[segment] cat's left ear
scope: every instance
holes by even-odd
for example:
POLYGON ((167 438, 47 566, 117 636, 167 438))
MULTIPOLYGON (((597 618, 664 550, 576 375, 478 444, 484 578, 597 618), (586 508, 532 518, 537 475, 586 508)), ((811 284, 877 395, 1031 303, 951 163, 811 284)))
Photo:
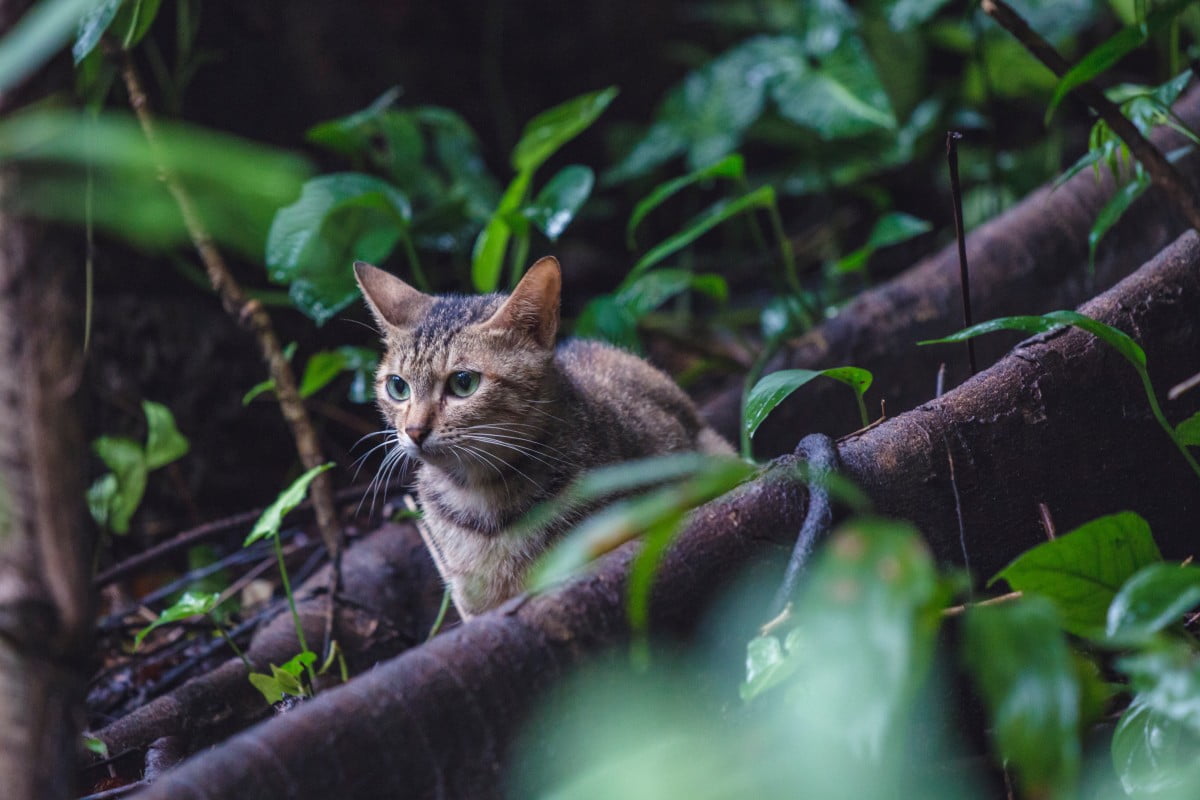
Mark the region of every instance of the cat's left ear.
POLYGON ((561 285, 561 273, 559 263, 556 258, 547 256, 540 259, 529 269, 498 311, 483 324, 483 328, 506 329, 528 336, 540 346, 547 349, 553 348, 558 327, 561 285))

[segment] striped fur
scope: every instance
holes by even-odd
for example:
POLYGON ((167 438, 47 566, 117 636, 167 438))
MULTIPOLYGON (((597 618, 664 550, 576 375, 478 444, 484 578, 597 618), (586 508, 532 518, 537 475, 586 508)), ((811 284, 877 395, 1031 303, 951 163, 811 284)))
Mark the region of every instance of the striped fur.
POLYGON ((387 273, 365 264, 355 264, 359 284, 383 334, 386 351, 377 373, 377 401, 389 430, 390 451, 382 471, 407 457, 418 461, 417 493, 424 512, 430 549, 459 609, 466 616, 477 614, 520 592, 528 568, 572 522, 560 518, 535 531, 517 535, 513 525, 532 507, 554 496, 582 471, 614 462, 685 450, 732 453, 732 448, 701 421, 691 401, 668 376, 632 354, 598 342, 571 339, 556 347, 560 280, 557 260, 544 257, 531 268, 511 296, 427 296, 387 273), (447 379, 458 370, 478 372, 482 377, 474 394, 461 399, 447 389, 447 379), (386 383, 395 374, 411 385, 411 397, 399 402, 388 395, 386 383), (430 428, 420 445, 405 430, 430 428))

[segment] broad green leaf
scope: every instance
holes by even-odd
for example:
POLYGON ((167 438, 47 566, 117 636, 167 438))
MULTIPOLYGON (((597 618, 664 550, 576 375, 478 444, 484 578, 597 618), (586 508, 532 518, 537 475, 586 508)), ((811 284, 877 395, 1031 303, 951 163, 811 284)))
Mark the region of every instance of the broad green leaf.
POLYGON ((552 242, 558 239, 590 195, 594 184, 594 172, 587 166, 571 165, 564 168, 551 178, 523 213, 552 242))
MULTIPOLYGON (((537 562, 528 580, 531 590, 540 591, 576 573, 597 558, 656 526, 670 527, 681 519, 685 512, 702 503, 718 497, 751 477, 758 470, 755 466, 735 458, 688 454, 699 458, 678 461, 693 468, 690 475, 674 483, 641 496, 609 505, 580 524, 549 551, 537 562)), ((668 481, 670 473, 665 469, 655 478, 638 472, 628 479, 639 478, 640 485, 668 481)), ((608 486, 619 487, 612 492, 625 491, 632 487, 614 474, 608 486)), ((654 463, 647 460, 648 468, 654 463)))
POLYGON ((890 103, 863 43, 857 36, 848 36, 831 52, 822 59, 819 67, 815 69, 802 60, 792 62, 792 69, 773 85, 771 95, 784 118, 814 130, 822 139, 833 140, 857 136, 881 130, 892 131, 897 128, 897 122, 890 103))
POLYGON ((1143 567, 1162 560, 1145 519, 1132 512, 1122 512, 1093 520, 1055 539, 1043 543, 1025 552, 992 578, 988 585, 1000 579, 1005 579, 1014 590, 1046 597, 1058 607, 1065 629, 1078 635, 1102 639, 1109 607, 1124 583, 1143 567))
POLYGON ((284 516, 302 502, 312 481, 320 474, 335 466, 331 462, 311 468, 299 477, 277 497, 275 501, 265 510, 244 542, 243 547, 248 546, 261 539, 278 535, 284 516))
POLYGON ((1111 602, 1106 615, 1106 636, 1122 643, 1145 641, 1156 633, 1181 621, 1185 613, 1200 604, 1200 567, 1161 563, 1145 566, 1125 582, 1111 602))
POLYGON ((204 593, 188 590, 176 602, 162 612, 155 621, 143 629, 135 636, 134 648, 138 648, 148 633, 162 625, 188 618, 195 615, 208 614, 216 607, 220 599, 220 593, 204 593))
POLYGON ((295 156, 225 135, 160 119, 157 125, 157 148, 151 148, 133 115, 115 112, 94 113, 36 108, 0 119, 0 159, 27 176, 12 204, 15 211, 44 219, 94 225, 143 247, 164 249, 191 242, 176 203, 160 177, 160 162, 188 191, 197 212, 215 241, 255 261, 260 261, 271 220, 279 208, 295 200, 310 169, 306 163, 295 156), (82 200, 89 192, 105 201, 86 205, 82 200))
POLYGON ((1055 796, 1069 791, 1078 777, 1081 757, 1079 734, 1080 691, 1066 640, 1060 630, 1060 620, 1052 604, 1042 598, 1032 597, 1008 604, 968 609, 965 621, 964 656, 969 671, 989 711, 992 732, 1002 758, 1015 773, 1024 796, 1037 797, 1055 796))
POLYGON ((616 300, 630 310, 634 317, 639 319, 671 298, 690 289, 703 293, 719 301, 726 301, 728 294, 727 284, 721 276, 710 273, 696 274, 682 269, 661 269, 645 273, 616 293, 616 300))
POLYGON ((757 382, 747 396, 743 418, 743 427, 751 438, 770 413, 791 394, 802 386, 819 377, 827 377, 846 384, 852 388, 859 401, 872 383, 873 377, 869 371, 854 367, 837 367, 824 370, 806 370, 802 369, 782 370, 766 375, 757 382))
POLYGON ((142 445, 129 439, 110 437, 100 437, 93 442, 92 448, 111 471, 113 479, 102 478, 89 489, 88 498, 89 506, 98 522, 117 534, 128 533, 131 518, 139 506, 145 490, 148 470, 142 445), (102 516, 95 515, 99 509, 102 516))
POLYGON ((308 650, 304 650, 294 656, 286 662, 278 667, 281 672, 295 676, 299 676, 304 671, 306 667, 313 665, 316 661, 316 654, 308 650))
POLYGON ((386 90, 366 108, 343 117, 319 123, 309 128, 305 135, 306 141, 326 147, 333 151, 346 156, 368 149, 371 135, 379 132, 378 121, 383 114, 392 108, 401 94, 401 87, 393 86, 386 90))
POLYGON ((884 5, 884 15, 893 31, 900 32, 911 30, 933 17, 949 0, 889 0, 884 5))
POLYGON ((1138 693, 1135 700, 1166 718, 1184 725, 1195 736, 1200 736, 1200 654, 1191 643, 1170 642, 1121 659, 1117 663, 1117 669, 1129 676, 1133 687, 1138 693))
POLYGON ((326 350, 315 353, 306 363, 305 368, 298 391, 301 398, 308 398, 327 385, 341 372, 345 365, 345 356, 336 350, 326 350))
POLYGON ((407 197, 390 184, 372 176, 358 173, 335 173, 317 177, 305 183, 298 201, 278 211, 269 231, 266 253, 267 272, 273 281, 289 285, 289 293, 298 307, 318 324, 322 324, 360 295, 350 266, 356 259, 378 264, 388 257, 402 237, 407 236, 411 212, 407 197))
POLYGON ((1190 5, 1193 0, 1175 0, 1158 8, 1141 24, 1129 25, 1090 51, 1060 79, 1051 98, 1046 114, 1047 123, 1064 97, 1072 90, 1104 73, 1152 36, 1172 22, 1176 16, 1190 5))
POLYGON ((157 469, 180 458, 189 451, 189 442, 177 429, 172 413, 166 406, 150 401, 142 401, 142 407, 147 421, 148 431, 145 453, 145 463, 148 470, 157 469))
POLYGON ((720 200, 687 222, 682 230, 657 245, 640 258, 623 282, 623 286, 627 286, 639 275, 690 244, 715 227, 744 212, 751 212, 756 209, 771 208, 775 203, 775 192, 772 186, 763 186, 737 197, 720 200))
POLYGON ((927 546, 911 524, 890 520, 864 518, 844 524, 816 556, 792 610, 797 632, 787 638, 788 657, 800 661, 784 701, 797 718, 794 725, 812 735, 835 735, 852 751, 875 765, 897 748, 897 736, 928 673, 946 594, 927 546))
POLYGON ((250 682, 264 697, 268 703, 273 704, 281 701, 285 695, 305 697, 308 693, 299 677, 306 667, 312 666, 317 656, 309 650, 304 650, 281 666, 270 665, 271 673, 251 673, 248 677, 250 682))
POLYGON ((606 89, 582 95, 539 114, 526 125, 512 155, 512 168, 518 172, 531 172, 536 169, 565 144, 590 126, 615 98, 619 91, 615 86, 606 89))
POLYGON ((642 345, 637 333, 638 319, 628 305, 618 301, 614 295, 602 295, 587 302, 575 322, 574 335, 578 337, 604 341, 635 353, 642 353, 642 345))
POLYGON ((1200 447, 1200 412, 1198 412, 1180 423, 1176 428, 1176 435, 1183 444, 1190 446, 1195 446, 1200 447))
MULTIPOLYGON (((743 701, 749 701, 769 690, 787 681, 795 672, 800 662, 785 651, 784 646, 776 636, 767 635, 753 638, 747 643, 745 664, 746 674, 745 681, 739 686, 739 695, 743 701)), ((788 635, 794 646, 801 638, 795 635, 799 629, 793 629, 788 635)), ((793 646, 786 649, 791 652, 793 646)))
POLYGON ((509 240, 513 232, 506 217, 518 211, 524 200, 532 180, 533 171, 524 171, 517 174, 507 188, 492 217, 477 237, 472 254, 472 282, 477 292, 493 292, 499 286, 503 263, 509 240))
POLYGON ((1121 186, 1101 209, 1098 213, 1088 235, 1088 264, 1090 273, 1095 271, 1095 256, 1100 240, 1119 220, 1132 203, 1150 187, 1151 183, 1148 173, 1140 172, 1137 177, 1121 186))
POLYGON ((743 156, 734 153, 710 165, 658 185, 651 193, 637 203, 626 227, 626 236, 630 250, 636 247, 634 236, 637 228, 649 213, 683 189, 692 185, 718 179, 741 181, 745 177, 743 156))
POLYGON ((1177 721, 1135 699, 1121 717, 1113 734, 1111 749, 1114 768, 1126 793, 1135 797, 1152 797, 1161 800, 1189 800, 1200 795, 1200 766, 1195 757, 1200 744, 1200 737, 1177 721))
POLYGON ((19 84, 53 57, 78 28, 81 18, 92 13, 94 8, 102 0, 46 0, 32 6, 18 21, 9 28, 0 43, 0 94, 19 84))
POLYGON ((93 51, 113 21, 125 0, 94 0, 83 5, 91 7, 78 18, 76 37, 72 47, 72 56, 76 66, 93 51))
POLYGON ((878 249, 909 240, 930 230, 933 226, 929 222, 902 212, 889 212, 880 218, 873 227, 865 244, 856 250, 835 262, 833 271, 842 273, 856 271, 862 269, 872 254, 878 249))

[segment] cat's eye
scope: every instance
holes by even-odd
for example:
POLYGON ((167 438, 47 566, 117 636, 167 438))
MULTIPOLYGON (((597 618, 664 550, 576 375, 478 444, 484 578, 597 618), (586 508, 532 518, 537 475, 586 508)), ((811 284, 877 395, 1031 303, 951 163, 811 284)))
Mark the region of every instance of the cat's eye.
POLYGON ((391 375, 387 378, 386 385, 386 390, 388 394, 393 400, 400 401, 406 401, 411 395, 411 389, 409 385, 403 378, 398 375, 391 375))
POLYGON ((447 382, 447 386, 454 395, 465 398, 474 393, 478 387, 480 382, 480 374, 473 371, 462 370, 452 373, 447 382))

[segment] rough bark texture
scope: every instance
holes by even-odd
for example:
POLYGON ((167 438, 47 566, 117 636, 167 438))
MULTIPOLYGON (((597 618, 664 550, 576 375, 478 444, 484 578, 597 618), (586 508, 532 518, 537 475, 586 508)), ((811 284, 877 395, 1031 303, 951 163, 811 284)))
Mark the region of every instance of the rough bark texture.
MULTIPOLYGON (((78 261, 66 257, 60 242, 52 240, 41 226, 17 220, 3 212, 5 198, 17 191, 11 175, 0 173, 0 783, 4 797, 13 800, 49 800, 71 796, 75 775, 63 766, 73 763, 77 750, 84 661, 90 628, 88 562, 92 544, 84 538, 82 524, 81 436, 73 403, 81 369, 80 339, 70 322, 66 288, 83 283, 78 261)), ((7 32, 29 3, 0 1, 0 33, 7 32)), ((11 110, 22 98, 12 93, 0 96, 0 115, 11 110)))
MULTIPOLYGON (((971 567, 984 576, 1039 539, 1036 502, 1047 502, 1061 528, 1120 507, 1134 509, 1149 517, 1163 551, 1178 556, 1195 546, 1194 522, 1200 485, 1151 415, 1129 364, 1087 334, 1068 330, 1025 343, 1004 360, 940 400, 848 438, 840 447, 847 473, 866 488, 882 511, 916 520, 940 560, 963 560, 953 497, 947 478, 944 440, 954 443, 958 489, 966 521, 965 547, 971 567)), ((635 542, 602 561, 596 571, 546 595, 508 604, 399 657, 282 717, 269 721, 186 763, 137 796, 141 798, 493 797, 502 795, 506 748, 531 705, 568 669, 627 638, 623 588, 635 542)), ((790 456, 741 491, 697 510, 660 567, 653 599, 656 629, 686 631, 702 615, 707 601, 767 543, 783 544, 796 532, 808 495, 789 478, 790 456)), ((1082 310, 1133 334, 1146 347, 1153 379, 1163 387, 1200 369, 1200 240, 1190 233, 1129 279, 1082 310)), ((1166 412, 1175 420, 1195 410, 1200 398, 1186 395, 1166 412)))
MULTIPOLYGON (((1158 188, 1149 190, 1102 240, 1097 253, 1095 280, 1087 278, 1088 233, 1114 189, 1109 176, 1099 183, 1088 169, 1057 189, 1047 185, 967 237, 974 319, 980 320, 1073 307, 1135 270, 1187 228, 1158 188)), ((883 398, 892 417, 933 397, 938 364, 947 362, 949 387, 969 376, 963 348, 916 348, 916 341, 940 337, 960 328, 959 262, 953 242, 893 280, 858 296, 833 318, 792 342, 770 362, 766 372, 792 368, 821 369, 849 364, 871 370, 876 379, 866 399, 873 415, 883 398)), ((852 398, 845 387, 832 381, 816 381, 786 400, 763 424, 755 437, 757 454, 769 456, 787 452, 808 432, 844 435, 860 426, 852 398)), ((738 378, 704 408, 704 414, 719 431, 736 442, 742 387, 738 378)), ((1193 89, 1176 104, 1177 113, 1192 129, 1200 125, 1200 89, 1193 89)), ((980 364, 990 363, 1018 338, 1000 336, 977 343, 980 364)), ((1200 178, 1200 152, 1193 152, 1178 163, 1179 171, 1193 182, 1200 178)), ((1185 143, 1180 135, 1160 129, 1152 139, 1167 153, 1185 143)))
MULTIPOLYGON (((347 548, 342 565, 345 584, 338 603, 338 642, 353 674, 425 640, 441 601, 440 579, 414 526, 387 524, 347 548)), ((179 750, 188 754, 269 715, 271 708, 247 680, 247 672, 241 661, 233 657, 223 665, 146 704, 94 734, 106 744, 110 753, 145 748, 160 737, 180 737, 179 750)), ((257 671, 268 672, 270 664, 283 664, 299 651, 292 618, 286 608, 256 633, 245 654, 257 671)), ((298 608, 308 641, 315 642, 323 635, 327 605, 323 593, 328 583, 328 565, 297 589, 298 608)))

